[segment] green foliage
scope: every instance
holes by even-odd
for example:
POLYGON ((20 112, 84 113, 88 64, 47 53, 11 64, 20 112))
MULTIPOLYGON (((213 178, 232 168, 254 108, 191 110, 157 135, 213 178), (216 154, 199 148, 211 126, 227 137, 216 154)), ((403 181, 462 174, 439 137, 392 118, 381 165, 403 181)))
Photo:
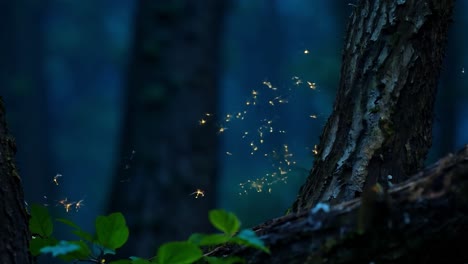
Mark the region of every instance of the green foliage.
POLYGON ((124 216, 120 213, 114 213, 108 216, 97 216, 96 222, 97 242, 106 248, 113 250, 119 248, 124 245, 127 240, 129 235, 129 231, 127 226, 125 220, 124 216))
POLYGON ((33 204, 31 207, 31 218, 29 222, 29 228, 32 234, 35 235, 45 238, 50 236, 51 235, 53 231, 53 227, 52 220, 48 211, 46 207, 41 206, 37 204, 33 204))
POLYGON ((80 238, 84 240, 89 242, 93 242, 93 236, 89 233, 81 229, 81 228, 71 221, 67 219, 56 219, 56 221, 63 223, 75 229, 71 232, 80 238))
POLYGON ((227 212, 223 210, 211 210, 209 213, 209 217, 210 221, 213 225, 214 226, 221 231, 229 235, 233 235, 239 230, 240 226, 240 222, 238 218, 232 213, 227 212))
POLYGON ((72 252, 78 251, 80 248, 80 246, 71 242, 67 241, 60 241, 60 242, 52 246, 46 246, 40 249, 41 254, 42 253, 50 253, 55 257, 61 255, 65 255, 72 252))
POLYGON ((269 249, 264 245, 263 241, 259 239, 255 232, 249 229, 245 229, 240 232, 237 236, 233 238, 233 242, 242 245, 259 249, 267 253, 270 253, 269 249))
POLYGON ((157 255, 157 264, 189 264, 194 262, 202 258, 203 254, 200 248, 196 245, 190 242, 184 242, 171 242, 163 244, 159 249, 157 255))
POLYGON ((33 256, 37 256, 41 254, 41 249, 47 246, 54 245, 58 242, 55 238, 45 238, 37 237, 33 236, 29 244, 29 249, 31 253, 33 256))
MULTIPOLYGON (((98 216, 95 222, 96 236, 84 231, 77 225, 68 219, 55 219, 72 228, 72 232, 81 240, 73 241, 59 241, 52 236, 53 230, 53 221, 46 207, 34 204, 31 208, 31 218, 29 226, 31 231, 34 235, 30 243, 30 250, 32 255, 48 254, 66 261, 75 263, 79 261, 97 263, 104 263, 106 254, 115 254, 115 250, 123 246, 128 239, 129 231, 124 216, 120 213, 114 213, 107 216, 98 216)), ((240 230, 241 223, 233 213, 222 210, 211 210, 209 214, 209 221, 223 233, 207 234, 193 233, 187 241, 169 242, 160 246, 155 257, 148 259, 133 257, 110 262, 110 264, 186 264, 195 263, 224 264, 245 263, 244 259, 234 256, 222 258, 203 255, 202 247, 223 245, 227 243, 256 248, 270 254, 268 249, 256 235, 254 231, 248 229, 240 230)))
POLYGON ((188 241, 189 241, 196 244, 200 246, 209 246, 223 244, 228 242, 231 238, 231 236, 224 234, 206 234, 194 233, 189 237, 188 241))
POLYGON ((243 258, 236 256, 233 256, 224 258, 210 257, 205 257, 204 259, 207 263, 212 264, 232 264, 245 263, 245 261, 243 258))

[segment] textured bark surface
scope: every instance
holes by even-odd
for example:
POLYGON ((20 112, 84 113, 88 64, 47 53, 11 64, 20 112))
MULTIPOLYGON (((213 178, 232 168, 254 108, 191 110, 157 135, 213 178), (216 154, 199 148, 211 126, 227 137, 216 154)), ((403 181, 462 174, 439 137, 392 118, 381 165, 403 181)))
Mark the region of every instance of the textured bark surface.
POLYGON ((209 124, 202 126, 197 122, 207 114, 215 112, 217 107, 216 102, 218 98, 219 55, 223 17, 226 1, 211 0, 205 1, 163 1, 141 0, 138 4, 135 27, 136 33, 126 97, 126 111, 123 123, 122 145, 119 159, 123 161, 117 168, 110 200, 110 211, 122 211, 126 217, 130 230, 129 242, 119 252, 123 256, 154 256, 157 246, 164 242, 185 239, 193 232, 200 231, 208 232, 210 227, 206 218, 209 210, 215 208, 217 150, 215 126, 209 124), (206 196, 198 199, 190 195, 199 188, 206 191, 206 196))
POLYGON ((28 250, 30 235, 28 225, 28 216, 26 212, 23 193, 20 176, 18 174, 15 164, 15 157, 16 147, 14 139, 12 138, 7 129, 5 117, 5 110, 0 96, 0 263, 17 264, 24 264, 33 263, 28 250))
POLYGON ((211 254, 216 256, 233 255, 246 257, 248 263, 290 264, 319 263, 467 263, 468 253, 465 246, 468 241, 468 145, 456 155, 449 155, 406 181, 392 187, 385 193, 376 193, 335 205, 326 210, 328 205, 321 203, 311 210, 299 212, 275 219, 253 228, 271 250, 271 256, 259 251, 236 247, 223 247, 215 249, 211 254))
POLYGON ((322 134, 315 163, 306 183, 300 189, 298 197, 293 206, 293 212, 310 208, 320 201, 337 203, 358 197, 366 187, 379 183, 386 189, 390 177, 393 183, 400 182, 420 169, 430 146, 433 115, 433 108, 438 76, 442 61, 453 4, 453 0, 398 0, 383 0, 377 1, 361 0, 354 9, 348 27, 344 50, 340 84, 332 115, 329 119, 322 134))

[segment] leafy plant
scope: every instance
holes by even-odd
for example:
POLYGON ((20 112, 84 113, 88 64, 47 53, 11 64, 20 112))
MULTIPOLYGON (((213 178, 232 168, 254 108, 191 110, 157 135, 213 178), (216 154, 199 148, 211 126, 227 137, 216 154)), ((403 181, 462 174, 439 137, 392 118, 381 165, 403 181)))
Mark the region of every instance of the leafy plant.
MULTIPOLYGON (((29 227, 33 236, 30 243, 30 251, 33 256, 37 256, 41 254, 48 254, 66 261, 97 263, 105 263, 105 256, 115 254, 117 249, 123 246, 128 239, 129 231, 124 216, 120 213, 113 213, 107 216, 97 216, 95 223, 96 233, 93 235, 81 229, 78 225, 67 219, 56 219, 56 221, 72 227, 71 232, 77 236, 79 240, 69 241, 59 240, 52 236, 53 232, 53 221, 46 207, 34 204, 31 208, 31 216, 29 227)), ((224 264, 245 263, 244 259, 234 256, 222 258, 218 257, 211 257, 203 254, 202 248, 222 245, 228 243, 251 247, 270 253, 269 249, 265 246, 262 240, 256 236, 255 232, 249 229, 240 230, 241 223, 233 213, 222 210, 211 210, 209 214, 209 219, 212 225, 223 233, 207 234, 196 233, 191 235, 187 241, 168 242, 160 246, 155 257, 148 259, 133 257, 110 262, 110 264, 184 264, 197 263, 224 264)))

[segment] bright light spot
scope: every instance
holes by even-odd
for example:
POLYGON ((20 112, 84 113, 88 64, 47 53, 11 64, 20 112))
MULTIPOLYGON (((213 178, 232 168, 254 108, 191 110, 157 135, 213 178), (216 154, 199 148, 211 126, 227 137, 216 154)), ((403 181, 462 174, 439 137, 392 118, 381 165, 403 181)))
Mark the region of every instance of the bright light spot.
POLYGON ((201 190, 202 189, 197 189, 196 191, 190 194, 191 195, 195 195, 195 198, 204 197, 205 195, 205 191, 201 190))
POLYGON ((314 149, 312 151, 314 155, 317 155, 318 153, 318 146, 316 145, 314 145, 314 149))
POLYGON ((53 179, 53 181, 56 185, 60 185, 59 184, 57 179, 63 176, 60 174, 56 174, 53 179))
POLYGON ((311 89, 315 90, 316 88, 316 83, 307 81, 307 83, 310 89, 311 89))
POLYGON ((310 115, 310 118, 316 119, 318 117, 315 115, 310 115))
POLYGON ((220 134, 226 131, 228 128, 224 127, 220 127, 218 130, 218 134, 220 134))
POLYGON ((74 202, 68 202, 68 199, 66 198, 64 199, 59 201, 59 205, 60 203, 65 209, 67 213, 68 213, 71 207, 73 206, 74 202))
POLYGON ((200 125, 205 125, 207 122, 207 120, 203 119, 202 118, 199 122, 200 125))
POLYGON ((309 50, 305 49, 304 52, 304 54, 309 54, 309 50))
POLYGON ((291 78, 294 82, 294 84, 298 86, 302 84, 303 82, 298 76, 294 76, 291 78))

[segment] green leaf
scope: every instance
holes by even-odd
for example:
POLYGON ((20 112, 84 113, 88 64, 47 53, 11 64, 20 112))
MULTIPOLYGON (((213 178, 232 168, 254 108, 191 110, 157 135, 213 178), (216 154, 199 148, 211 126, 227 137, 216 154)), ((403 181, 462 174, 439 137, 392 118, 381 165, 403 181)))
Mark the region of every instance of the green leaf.
POLYGON ((79 249, 75 251, 68 253, 64 255, 59 255, 58 257, 63 260, 69 262, 79 259, 88 259, 91 257, 92 253, 90 249, 87 244, 83 241, 69 241, 69 243, 79 246, 79 249))
POLYGON ((211 210, 209 213, 209 218, 211 223, 218 229, 227 234, 232 236, 233 235, 239 230, 240 226, 240 222, 238 218, 232 213, 224 210, 211 210))
POLYGON ((184 242, 171 242, 163 244, 158 250, 157 257, 157 264, 189 264, 194 262, 202 258, 203 254, 199 247, 192 243, 183 241, 184 242))
POLYGON ((61 218, 57 218, 59 219, 56 219, 56 221, 63 223, 73 228, 78 229, 82 229, 79 226, 70 220, 61 218))
POLYGON ((218 257, 204 257, 204 260, 210 264, 235 264, 240 263, 244 264, 245 262, 246 261, 242 258, 237 256, 231 256, 229 257, 222 258, 218 257))
POLYGON ((126 259, 121 259, 123 260, 118 260, 110 262, 109 264, 130 264, 134 263, 130 260, 126 259))
POLYGON ((230 242, 245 246, 252 247, 259 249, 265 252, 270 254, 270 253, 269 249, 265 246, 264 242, 255 234, 255 232, 249 229, 244 229, 236 236, 232 238, 230 242))
POLYGON ((72 233, 81 238, 87 241, 92 242, 93 242, 93 236, 89 233, 80 229, 78 230, 73 230, 72 233))
POLYGON ((188 241, 200 246, 204 246, 217 245, 223 244, 229 241, 231 237, 231 236, 224 234, 206 234, 194 233, 189 237, 188 241))
POLYGON ((127 226, 125 220, 124 216, 120 213, 114 213, 107 216, 98 216, 96 220, 96 224, 97 242, 101 245, 112 250, 114 250, 124 245, 127 240, 129 235, 129 231, 127 226))
POLYGON ((67 219, 58 218, 60 219, 56 219, 56 221, 63 223, 75 229, 75 230, 72 231, 72 233, 81 238, 87 241, 92 242, 93 242, 93 236, 89 233, 81 229, 78 225, 71 221, 67 219))
POLYGON ((54 238, 49 238, 34 237, 36 238, 32 238, 29 243, 29 249, 31 253, 33 256, 37 256, 41 254, 41 251, 40 251, 43 247, 55 245, 57 242, 58 241, 54 238))
POLYGON ((47 246, 40 249, 40 252, 46 254, 46 253, 50 253, 55 257, 60 256, 58 255, 63 255, 76 251, 80 250, 80 246, 76 244, 72 243, 68 241, 61 241, 57 244, 52 246, 47 246))
POLYGON ((31 207, 31 218, 29 222, 29 228, 32 234, 36 234, 42 237, 48 237, 52 234, 53 230, 53 225, 52 220, 48 211, 47 208, 41 205, 36 204, 32 204, 31 207))
POLYGON ((135 257, 130 257, 130 259, 125 259, 113 261, 108 264, 151 264, 151 262, 149 260, 141 258, 135 257))
POLYGON ((135 257, 130 257, 131 261, 132 259, 131 264, 151 264, 151 262, 149 260, 141 258, 135 257))

